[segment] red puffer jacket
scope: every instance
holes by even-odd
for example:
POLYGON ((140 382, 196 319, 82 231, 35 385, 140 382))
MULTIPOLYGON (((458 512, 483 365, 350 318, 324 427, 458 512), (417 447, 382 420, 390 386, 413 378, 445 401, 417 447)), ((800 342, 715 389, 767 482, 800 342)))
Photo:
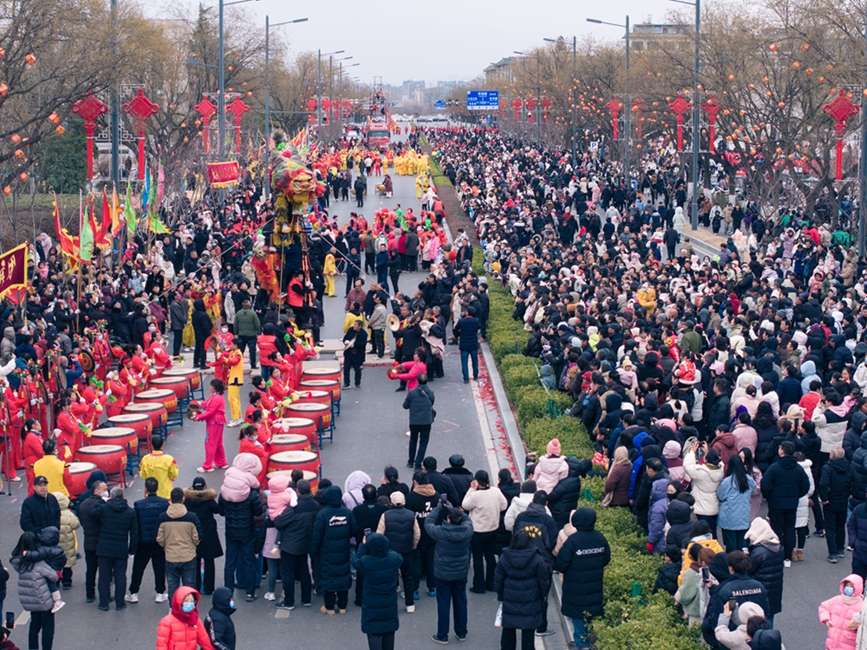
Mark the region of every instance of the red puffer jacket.
POLYGON ((182 611, 182 602, 187 595, 192 594, 195 598, 198 607, 200 596, 196 590, 189 587, 180 587, 175 593, 172 600, 171 613, 164 617, 159 623, 156 646, 156 650, 198 650, 199 646, 203 650, 215 650, 203 623, 199 620, 197 608, 188 614, 182 611))

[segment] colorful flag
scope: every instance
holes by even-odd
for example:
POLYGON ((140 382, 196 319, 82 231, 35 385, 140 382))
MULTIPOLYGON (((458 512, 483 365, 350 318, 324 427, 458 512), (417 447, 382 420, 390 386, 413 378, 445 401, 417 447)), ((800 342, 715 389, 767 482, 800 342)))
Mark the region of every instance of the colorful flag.
POLYGON ((158 183, 152 183, 150 189, 147 214, 149 231, 154 234, 158 235, 167 234, 171 234, 171 232, 160 220, 158 216, 158 211, 160 202, 157 197, 158 189, 158 183))
POLYGON ((123 227, 123 222, 120 218, 119 203, 119 198, 115 187, 113 190, 111 210, 112 221, 111 226, 111 238, 114 239, 120 235, 123 227))
POLYGON ((101 218, 97 221, 94 213, 94 220, 96 224, 95 237, 94 243, 96 247, 101 247, 110 246, 110 241, 109 234, 111 230, 112 220, 112 212, 105 189, 103 189, 102 212, 101 218))
POLYGON ((128 184, 127 189, 126 203, 124 209, 124 220, 126 224, 128 240, 134 237, 136 228, 136 218, 134 209, 132 205, 131 190, 131 184, 128 184))
POLYGON ((157 183, 157 200, 161 203, 163 198, 164 192, 165 176, 162 162, 160 157, 158 162, 157 183))
POLYGON ((88 200, 84 207, 84 212, 81 223, 80 244, 80 257, 83 263, 92 263, 95 235, 91 215, 91 202, 88 200))
POLYGON ((151 186, 150 173, 149 168, 146 168, 145 182, 142 193, 142 211, 146 213, 147 211, 148 205, 150 198, 151 190, 151 186))
POLYGON ((71 258, 72 263, 76 263, 78 259, 79 247, 78 238, 70 236, 66 230, 61 227, 60 220, 59 205, 55 193, 54 204, 54 215, 55 229, 57 238, 60 242, 62 253, 71 258))

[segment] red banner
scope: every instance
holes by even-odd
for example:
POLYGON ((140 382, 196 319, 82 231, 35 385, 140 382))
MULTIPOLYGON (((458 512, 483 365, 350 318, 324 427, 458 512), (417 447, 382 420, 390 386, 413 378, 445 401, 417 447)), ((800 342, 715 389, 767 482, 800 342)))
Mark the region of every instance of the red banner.
POLYGON ((29 245, 25 243, 0 256, 0 298, 15 290, 27 287, 27 279, 26 274, 27 270, 29 245))
POLYGON ((228 162, 207 163, 208 180, 211 187, 227 187, 238 183, 240 175, 240 169, 237 161, 226 161, 228 162))

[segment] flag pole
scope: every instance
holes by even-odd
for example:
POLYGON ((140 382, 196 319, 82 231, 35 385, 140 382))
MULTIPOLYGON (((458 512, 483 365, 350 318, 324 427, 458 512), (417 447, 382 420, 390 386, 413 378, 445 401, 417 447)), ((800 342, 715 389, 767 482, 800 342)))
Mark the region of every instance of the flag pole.
POLYGON ((76 291, 77 295, 75 308, 76 314, 76 331, 80 333, 80 309, 81 293, 82 271, 83 261, 81 258, 81 251, 83 227, 83 212, 82 205, 83 197, 81 189, 80 191, 79 236, 79 258, 77 272, 77 276, 76 291))

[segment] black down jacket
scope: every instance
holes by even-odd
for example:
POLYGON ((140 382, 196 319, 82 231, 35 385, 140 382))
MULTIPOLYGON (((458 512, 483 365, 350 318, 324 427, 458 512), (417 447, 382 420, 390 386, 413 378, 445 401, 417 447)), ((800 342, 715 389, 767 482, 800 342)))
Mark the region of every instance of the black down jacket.
POLYGON ((326 591, 335 591, 348 590, 352 582, 350 571, 350 538, 355 527, 354 518, 350 510, 342 504, 342 490, 337 486, 331 486, 324 491, 323 497, 326 505, 317 515, 314 524, 311 552, 318 556, 321 569, 319 585, 326 591))
POLYGON ((403 560, 400 554, 390 549, 389 542, 384 535, 373 533, 367 537, 367 542, 359 547, 356 561, 358 573, 363 577, 364 585, 362 600, 361 629, 363 633, 379 635, 395 632, 399 628, 398 605, 398 572, 403 560))
POLYGON ((429 537, 435 542, 434 569, 434 576, 443 580, 466 580, 469 568, 469 549, 473 533, 472 523, 468 516, 464 516, 461 524, 454 524, 445 519, 441 519, 442 506, 438 505, 428 516, 425 520, 424 525, 429 537))
POLYGON ((96 549, 97 555, 113 558, 123 558, 135 553, 138 543, 138 524, 135 512, 128 504, 125 498, 112 498, 105 502, 95 504, 90 512, 91 516, 99 521, 100 525, 99 541, 96 549))
POLYGON ((586 475, 590 463, 569 456, 566 461, 569 468, 569 472, 567 477, 558 482, 549 495, 548 504, 551 514, 560 530, 569 522, 570 513, 575 509, 581 491, 581 477, 586 475))
POLYGON ((537 628, 543 623, 542 607, 548 604, 544 599, 550 587, 550 577, 546 563, 537 547, 525 549, 504 549, 496 568, 494 580, 494 588, 503 607, 502 628, 523 630, 537 628))
POLYGON ((751 568, 749 576, 762 584, 766 592, 770 609, 765 612, 769 616, 773 616, 782 611, 782 600, 784 565, 784 553, 780 543, 764 542, 749 547, 749 555, 751 562, 751 568))
POLYGON ((225 536, 227 541, 248 542, 256 537, 256 520, 263 518, 264 510, 258 490, 251 490, 249 495, 243 502, 232 502, 225 499, 221 494, 218 501, 218 512, 225 517, 225 536))
POLYGON ((215 516, 218 512, 217 493, 214 489, 190 489, 184 489, 184 504, 189 512, 197 516, 200 522, 202 534, 197 549, 197 556, 207 559, 214 559, 223 555, 223 549, 217 531, 217 525, 215 516))
POLYGON ((273 523, 280 533, 280 547, 282 553, 294 555, 302 555, 310 553, 314 522, 321 508, 320 504, 313 499, 311 495, 307 494, 299 496, 296 507, 288 506, 273 523))
POLYGON ((666 548, 674 547, 684 549, 692 535, 690 534, 695 523, 691 516, 692 511, 690 506, 686 502, 675 500, 670 502, 668 509, 666 513, 666 518, 670 526, 669 530, 666 536, 666 548))
POLYGON ((582 507, 573 514, 571 521, 576 530, 566 541, 559 552, 555 564, 555 569, 563 574, 562 614, 570 618, 576 618, 585 614, 596 616, 603 615, 603 583, 604 569, 611 559, 610 547, 604 535, 595 530, 596 514, 591 508, 582 507))

